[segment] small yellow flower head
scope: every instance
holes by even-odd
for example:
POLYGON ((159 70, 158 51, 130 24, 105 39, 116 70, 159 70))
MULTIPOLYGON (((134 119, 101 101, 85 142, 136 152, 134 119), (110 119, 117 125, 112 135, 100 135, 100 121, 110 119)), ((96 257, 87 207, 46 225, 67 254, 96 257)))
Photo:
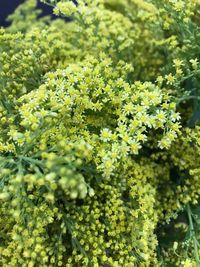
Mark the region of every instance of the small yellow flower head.
POLYGON ((75 4, 71 1, 66 1, 68 2, 58 2, 55 8, 54 9, 54 14, 57 15, 61 14, 66 16, 68 17, 72 15, 76 12, 77 8, 75 4))
POLYGON ((166 75, 165 78, 167 82, 167 84, 168 84, 172 85, 175 81, 175 78, 172 74, 171 72, 170 74, 166 75))
POLYGON ((193 267, 194 265, 192 261, 193 260, 187 259, 181 262, 181 263, 183 267, 193 267))
POLYGON ((199 63, 197 58, 193 59, 191 59, 190 62, 191 64, 193 69, 196 70, 198 67, 198 63, 199 63))

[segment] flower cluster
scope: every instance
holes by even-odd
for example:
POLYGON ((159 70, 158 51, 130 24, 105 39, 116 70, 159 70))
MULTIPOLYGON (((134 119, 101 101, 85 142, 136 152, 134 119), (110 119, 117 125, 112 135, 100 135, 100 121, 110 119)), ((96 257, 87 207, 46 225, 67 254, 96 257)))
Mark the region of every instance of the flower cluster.
POLYGON ((6 28, 0 28, 0 164, 0 261, 2 266, 91 267, 130 267, 173 266, 200 267, 200 211, 199 207, 200 189, 199 181, 200 177, 200 88, 200 20, 198 14, 199 0, 140 0, 86 0, 74 1, 45 0, 41 1, 52 7, 57 19, 53 20, 48 17, 40 18, 36 0, 26 0, 9 18, 11 25, 6 28))

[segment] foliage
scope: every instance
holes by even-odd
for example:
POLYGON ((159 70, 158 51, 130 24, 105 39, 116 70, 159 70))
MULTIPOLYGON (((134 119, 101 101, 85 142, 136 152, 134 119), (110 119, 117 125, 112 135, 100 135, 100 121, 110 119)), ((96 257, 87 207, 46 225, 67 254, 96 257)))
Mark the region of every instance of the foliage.
POLYGON ((200 188, 200 87, 200 37, 199 0, 94 0, 64 1, 44 0, 45 4, 52 5, 53 13, 59 17, 53 21, 48 17, 40 18, 36 0, 26 0, 9 18, 11 24, 7 29, 0 28, 0 164, 1 168, 0 177, 0 266, 67 266, 143 267, 170 266, 200 267, 200 210, 199 206, 200 188))

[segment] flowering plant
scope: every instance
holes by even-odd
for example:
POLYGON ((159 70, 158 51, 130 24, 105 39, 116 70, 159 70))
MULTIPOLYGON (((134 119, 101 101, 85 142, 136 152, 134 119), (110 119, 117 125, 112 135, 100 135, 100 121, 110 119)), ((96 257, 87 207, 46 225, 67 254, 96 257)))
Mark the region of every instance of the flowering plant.
POLYGON ((179 266, 192 267, 200 267, 200 211, 199 207, 200 187, 200 129, 199 125, 200 113, 200 37, 199 0, 80 0, 75 2, 68 0, 42 0, 51 7, 57 19, 53 20, 49 17, 39 17, 36 0, 27 0, 8 18, 11 23, 9 27, 0 29, 0 164, 1 168, 0 177, 0 266, 44 266, 133 267, 179 266), (68 22, 64 18, 71 18, 68 22))

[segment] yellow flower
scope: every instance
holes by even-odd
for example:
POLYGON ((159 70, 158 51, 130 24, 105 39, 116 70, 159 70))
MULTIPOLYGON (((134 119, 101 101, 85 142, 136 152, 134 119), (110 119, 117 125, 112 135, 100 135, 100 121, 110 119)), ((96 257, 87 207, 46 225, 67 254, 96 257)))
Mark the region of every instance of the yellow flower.
POLYGON ((196 70, 198 66, 198 62, 199 63, 197 58, 193 59, 191 59, 190 62, 192 64, 192 68, 195 70, 196 70))
POLYGON ((171 73, 165 76, 166 81, 167 79, 167 84, 171 84, 170 85, 174 83, 175 79, 175 78, 171 73))

